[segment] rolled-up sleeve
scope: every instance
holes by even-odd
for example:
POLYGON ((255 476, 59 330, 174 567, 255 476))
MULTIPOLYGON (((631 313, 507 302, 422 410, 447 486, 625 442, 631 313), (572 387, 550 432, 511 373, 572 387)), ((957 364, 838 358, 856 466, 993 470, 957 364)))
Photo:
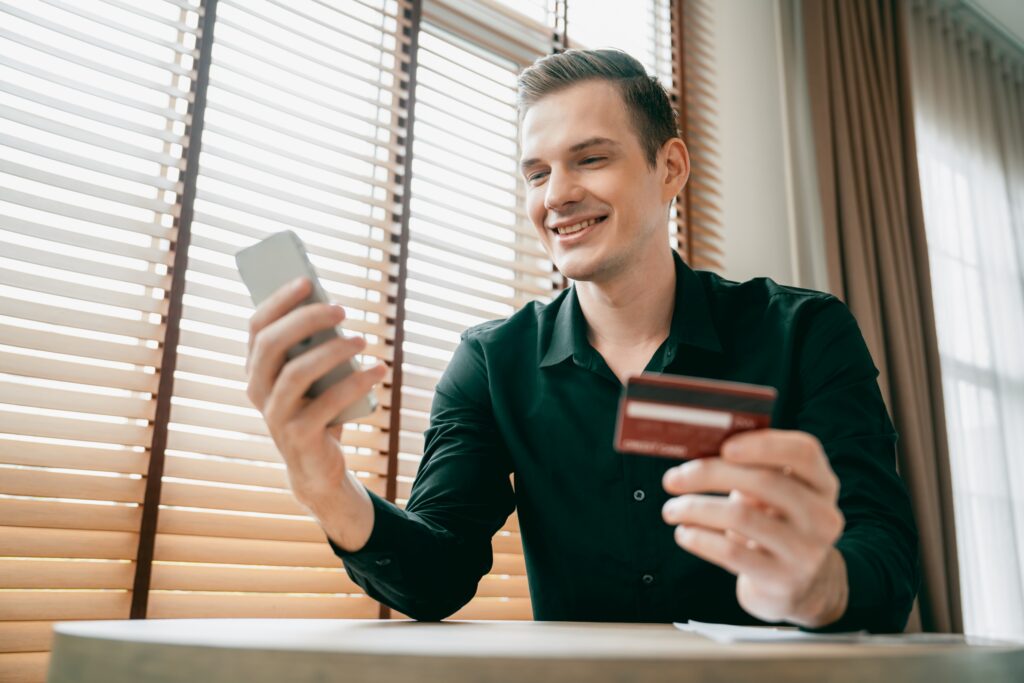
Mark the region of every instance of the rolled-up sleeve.
POLYGON ((878 372, 854 317, 843 303, 830 296, 807 318, 799 365, 801 401, 796 427, 818 437, 841 484, 838 504, 846 520, 845 530, 836 545, 846 563, 850 596, 845 614, 836 622, 820 630, 832 631, 865 629, 874 632, 899 632, 904 628, 920 583, 918 538, 908 493, 896 469, 896 432, 889 417, 877 383, 878 372))
POLYGON ((373 530, 366 546, 354 553, 346 552, 328 539, 336 554, 343 560, 349 577, 373 598, 417 620, 434 621, 448 617, 471 600, 482 577, 490 571, 493 561, 491 539, 515 509, 514 494, 510 479, 511 462, 492 413, 487 369, 483 351, 470 330, 465 333, 435 390, 429 426, 425 433, 424 454, 405 510, 370 492, 375 514, 373 530))

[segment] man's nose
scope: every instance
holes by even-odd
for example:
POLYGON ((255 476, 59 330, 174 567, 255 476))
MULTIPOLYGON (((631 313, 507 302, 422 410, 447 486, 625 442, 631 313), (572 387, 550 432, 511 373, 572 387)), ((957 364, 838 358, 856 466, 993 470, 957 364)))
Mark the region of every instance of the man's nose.
POLYGON ((583 190, 577 182, 574 175, 570 173, 560 173, 553 170, 549 175, 545 190, 545 208, 550 211, 558 211, 567 206, 577 203, 583 199, 583 190))

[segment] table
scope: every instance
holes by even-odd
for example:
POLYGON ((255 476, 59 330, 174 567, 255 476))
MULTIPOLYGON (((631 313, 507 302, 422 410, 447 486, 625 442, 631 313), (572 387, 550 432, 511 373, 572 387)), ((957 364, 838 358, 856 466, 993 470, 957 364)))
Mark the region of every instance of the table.
POLYGON ((673 681, 833 682, 862 681, 979 681, 994 683, 1024 680, 1024 644, 967 641, 954 644, 747 643, 723 645, 666 624, 624 624, 568 622, 481 621, 420 622, 399 620, 240 619, 185 619, 70 622, 56 624, 49 683, 226 682, 266 683, 321 681, 432 683, 554 681, 574 683, 673 681))

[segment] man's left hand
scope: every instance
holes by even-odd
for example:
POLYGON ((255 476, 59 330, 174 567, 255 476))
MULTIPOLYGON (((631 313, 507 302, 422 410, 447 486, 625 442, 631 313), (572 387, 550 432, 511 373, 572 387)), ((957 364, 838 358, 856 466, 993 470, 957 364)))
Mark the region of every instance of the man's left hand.
POLYGON ((740 433, 725 441, 720 456, 693 460, 668 470, 663 477, 663 489, 675 496, 662 507, 663 520, 676 526, 674 537, 678 546, 737 575, 737 600, 748 613, 766 622, 785 621, 807 627, 821 627, 838 620, 846 610, 848 591, 845 562, 834 544, 844 529, 844 518, 837 505, 839 483, 817 438, 805 432, 767 429, 740 433), (701 494, 728 493, 728 497, 701 494))

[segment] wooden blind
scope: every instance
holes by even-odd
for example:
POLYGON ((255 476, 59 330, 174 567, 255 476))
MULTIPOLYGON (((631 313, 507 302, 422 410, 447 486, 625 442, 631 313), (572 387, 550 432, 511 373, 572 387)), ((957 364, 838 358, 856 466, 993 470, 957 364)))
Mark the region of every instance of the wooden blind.
MULTIPOLYGON (((409 3, 341 3, 219 0, 214 41, 166 455, 148 610, 149 617, 378 617, 378 607, 347 576, 318 526, 288 491, 285 468, 261 417, 246 398, 244 363, 252 304, 232 262, 234 252, 273 232, 290 227, 304 240, 326 290, 348 310, 345 329, 365 335, 369 343, 360 360, 393 360, 400 196, 395 176, 400 172, 406 87, 409 3)), ((377 389, 381 407, 373 415, 346 426, 342 437, 348 464, 375 493, 386 495, 391 377, 377 389)))
MULTIPOLYGON (((515 107, 515 83, 519 70, 551 51, 550 29, 500 5, 429 2, 424 3, 417 62, 416 103, 405 324, 398 492, 399 503, 404 505, 420 461, 434 387, 466 328, 487 320, 507 317, 531 299, 548 300, 555 289, 555 277, 524 209, 524 186, 517 170, 519 153, 515 107)), ((493 540, 494 564, 491 573, 482 580, 475 598, 451 618, 474 619, 532 619, 517 518, 514 514, 493 540)))
POLYGON ((52 621, 128 617, 142 501, 168 301, 170 246, 174 239, 198 38, 201 12, 191 2, 87 4, 49 0, 0 5, 0 374, 0 680, 43 680, 52 621))
POLYGON ((691 165, 690 179, 676 203, 675 213, 678 217, 678 249, 685 260, 694 268, 722 271, 723 267, 721 201, 720 158, 717 135, 717 101, 714 93, 715 75, 713 22, 707 0, 671 0, 673 69, 673 79, 677 86, 673 98, 680 120, 680 130, 689 150, 691 165))

